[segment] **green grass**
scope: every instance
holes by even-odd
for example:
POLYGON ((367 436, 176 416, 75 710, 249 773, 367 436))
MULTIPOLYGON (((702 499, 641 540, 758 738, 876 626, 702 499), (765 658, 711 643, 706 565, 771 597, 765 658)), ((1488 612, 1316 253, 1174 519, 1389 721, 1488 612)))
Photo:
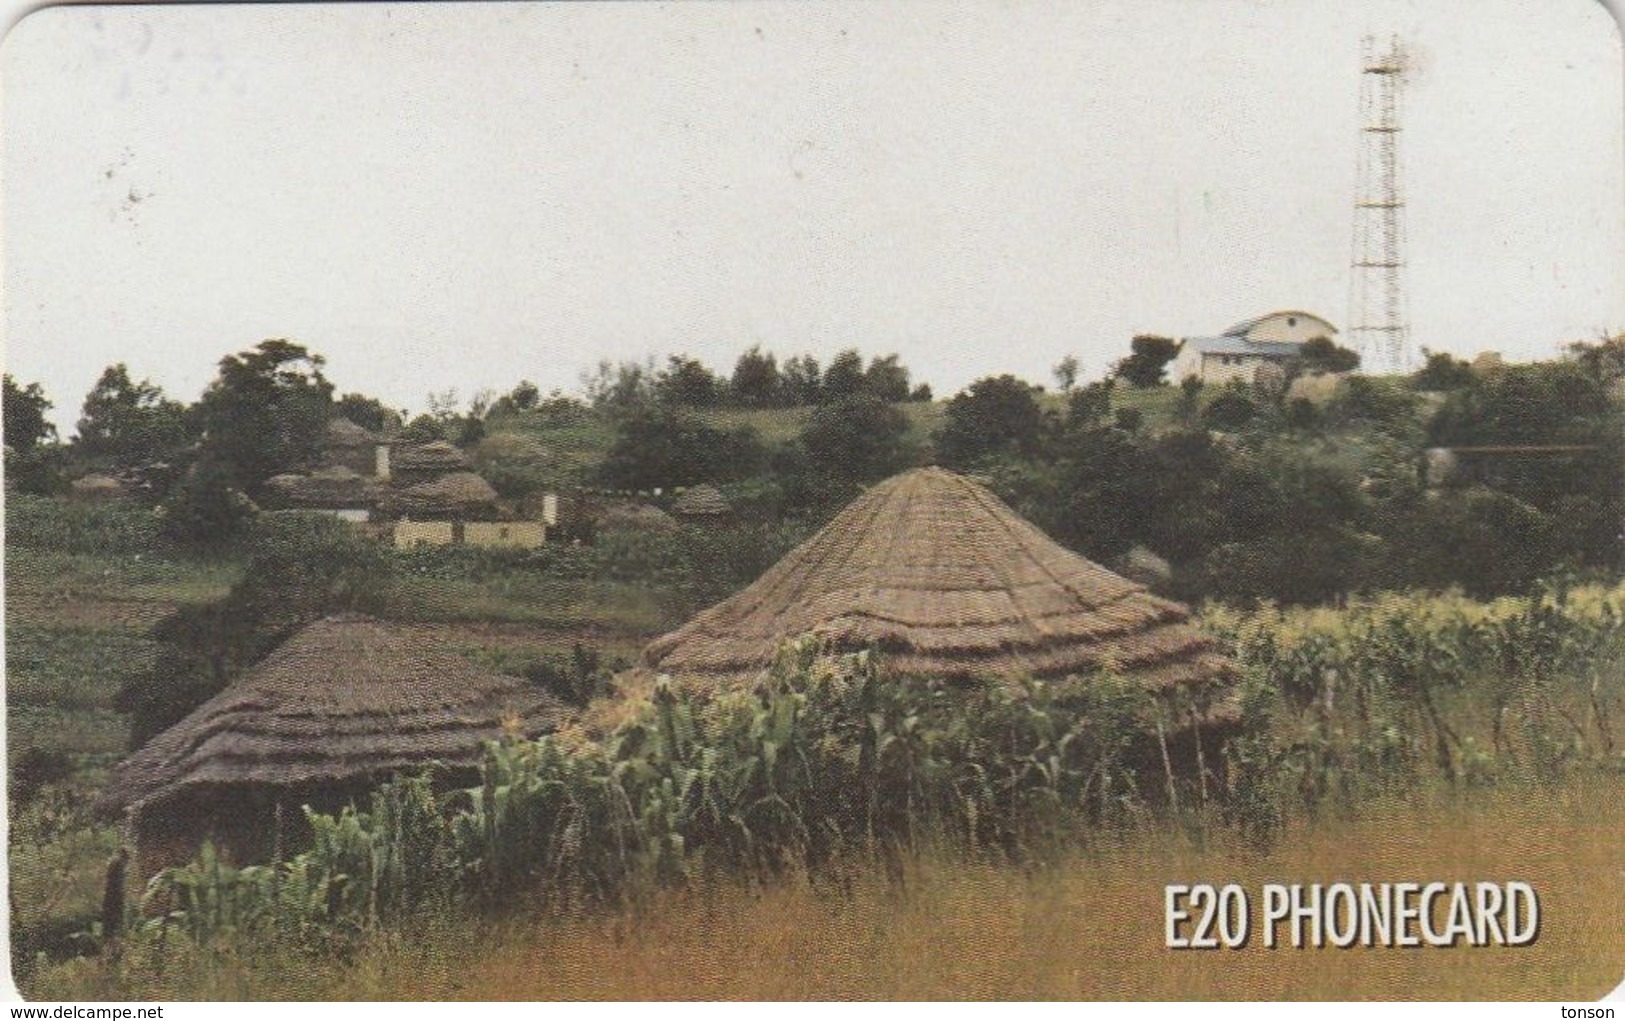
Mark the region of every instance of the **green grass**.
POLYGON ((230 561, 172 558, 159 556, 91 554, 8 546, 6 552, 6 584, 9 602, 19 598, 22 602, 82 599, 116 602, 178 603, 219 598, 240 577, 241 565, 230 561))
POLYGON ((579 629, 650 635, 674 624, 672 608, 665 596, 647 585, 602 581, 563 579, 517 571, 481 581, 399 578, 390 588, 390 617, 409 622, 483 622, 505 624, 531 624, 559 630, 579 629))
POLYGON ((157 651, 157 643, 145 635, 118 630, 22 625, 8 628, 6 647, 7 699, 12 706, 53 706, 68 709, 104 708, 126 678, 150 668, 157 651))
POLYGON ((1616 836, 1625 821, 1625 797, 1617 777, 1555 790, 1511 790, 1370 805, 1360 818, 1306 821, 1268 852, 1215 833, 1200 841, 1155 826, 1067 851, 1048 863, 1017 867, 930 853, 907 859, 890 879, 879 867, 859 867, 839 890, 793 874, 763 885, 716 880, 669 892, 621 913, 516 918, 490 925, 438 914, 374 933, 348 959, 255 940, 202 949, 175 939, 159 959, 145 947, 115 959, 82 958, 47 967, 23 984, 29 996, 48 999, 445 1000, 1107 999, 1112 1000, 1255 999, 1593 1000, 1617 983, 1625 897, 1616 836), (1163 885, 1171 881, 1242 883, 1255 900, 1262 882, 1399 881, 1420 878, 1529 881, 1541 896, 1542 930, 1532 946, 1448 951, 1401 949, 1265 949, 1260 937, 1238 951, 1168 951, 1163 944, 1163 885))

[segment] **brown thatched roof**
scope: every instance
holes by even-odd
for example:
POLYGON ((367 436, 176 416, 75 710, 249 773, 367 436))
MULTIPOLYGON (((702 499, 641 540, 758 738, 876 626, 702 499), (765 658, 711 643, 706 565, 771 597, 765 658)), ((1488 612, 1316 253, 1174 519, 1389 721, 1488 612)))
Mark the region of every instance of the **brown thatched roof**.
POLYGON ((1110 669, 1157 687, 1225 677, 1232 668, 1188 622, 1189 611, 1059 546, 977 483, 936 467, 912 470, 876 485, 747 588, 650 644, 643 655, 646 666, 672 675, 723 679, 749 676, 769 665, 782 642, 807 633, 822 636, 838 649, 880 648, 894 672, 907 676, 1017 675, 1055 677, 1110 669))
POLYGON ((725 515, 731 512, 731 506, 724 495, 714 486, 702 483, 685 490, 673 504, 672 513, 681 517, 705 517, 725 515))
POLYGON ((334 466, 321 469, 308 475, 289 473, 276 475, 266 481, 265 489, 276 501, 289 507, 314 508, 343 508, 368 507, 376 503, 383 495, 383 488, 376 482, 344 466, 334 466))
POLYGON ((488 509, 496 503, 499 494, 483 477, 471 472, 463 471, 450 474, 435 480, 410 487, 396 494, 395 499, 399 509, 408 513, 427 513, 432 514, 473 512, 488 509))
POLYGON ((325 436, 325 444, 329 447, 361 447, 372 446, 383 442, 382 438, 364 427, 345 417, 335 417, 329 421, 325 436))
POLYGON ((453 472, 466 471, 469 467, 469 461, 460 449, 446 441, 435 441, 398 450, 392 462, 395 469, 416 472, 453 472))
POLYGON ((301 787, 374 778, 435 762, 454 767, 472 767, 480 762, 483 743, 513 731, 530 737, 556 727, 565 712, 559 704, 524 681, 480 669, 429 637, 391 630, 382 623, 359 615, 336 615, 303 628, 232 685, 118 765, 99 803, 104 812, 139 807, 204 785, 301 787))
POLYGON ((109 475, 98 473, 91 473, 75 480, 70 485, 71 496, 82 499, 115 499, 128 495, 129 487, 122 481, 109 475))

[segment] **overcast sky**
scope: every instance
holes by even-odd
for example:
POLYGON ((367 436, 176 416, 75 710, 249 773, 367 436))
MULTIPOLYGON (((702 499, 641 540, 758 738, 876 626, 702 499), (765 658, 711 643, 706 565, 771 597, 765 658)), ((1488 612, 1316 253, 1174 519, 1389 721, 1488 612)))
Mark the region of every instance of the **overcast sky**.
POLYGON ((1038 382, 1069 352, 1093 375, 1123 354, 1132 333, 1207 334, 1272 308, 1304 308, 1346 326, 1361 35, 1399 31, 1413 51, 1404 136, 1414 343, 1467 355, 1491 348, 1519 358, 1550 356, 1562 342, 1625 328, 1625 160, 1620 37, 1606 11, 1587 0, 1394 3, 1129 0, 1094 3, 683 3, 52 8, 23 19, 0 48, 6 371, 44 385, 66 427, 103 366, 121 360, 186 401, 197 397, 221 356, 269 337, 292 337, 326 356, 334 383, 419 411, 430 391, 509 388, 521 378, 569 390, 594 361, 687 351, 724 370, 752 342, 786 354, 893 351, 943 395, 986 373, 1010 371, 1038 382))

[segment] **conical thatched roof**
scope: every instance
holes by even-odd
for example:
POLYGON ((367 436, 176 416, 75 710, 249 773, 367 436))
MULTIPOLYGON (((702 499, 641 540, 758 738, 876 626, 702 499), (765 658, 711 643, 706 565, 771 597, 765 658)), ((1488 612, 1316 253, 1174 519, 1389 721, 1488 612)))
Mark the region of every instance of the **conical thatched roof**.
POLYGON ((396 500, 400 508, 409 513, 426 513, 433 514, 474 512, 490 508, 498 499, 497 491, 484 479, 475 473, 463 471, 450 474, 433 481, 413 486, 397 494, 396 500))
POLYGON ((371 446, 383 442, 381 437, 348 418, 340 416, 329 420, 325 436, 325 444, 329 447, 360 447, 371 446))
POLYGON ((725 515, 731 512, 731 506, 724 495, 714 486, 702 483, 687 489, 677 498, 672 507, 672 513, 680 517, 711 517, 725 515))
POLYGON ((913 470, 876 485, 747 588, 647 646, 644 664, 667 674, 721 678, 750 675, 770 664, 781 642, 808 633, 822 636, 838 649, 879 648, 896 674, 922 676, 1016 675, 1054 677, 1111 669, 1156 687, 1225 677, 1231 667, 1187 621, 1189 611, 1061 547, 976 483, 939 468, 913 470))
POLYGON ((434 441, 426 444, 404 448, 395 453, 393 463, 395 469, 422 473, 467 471, 470 462, 459 448, 446 441, 434 441))
POLYGON ((522 680, 484 671, 431 639, 396 632, 377 621, 357 615, 337 615, 318 621, 298 632, 237 681, 117 766, 99 806, 106 811, 142 806, 204 785, 258 785, 298 787, 373 778, 435 762, 456 768, 478 765, 484 743, 512 730, 531 736, 553 729, 563 716, 559 704, 522 680))

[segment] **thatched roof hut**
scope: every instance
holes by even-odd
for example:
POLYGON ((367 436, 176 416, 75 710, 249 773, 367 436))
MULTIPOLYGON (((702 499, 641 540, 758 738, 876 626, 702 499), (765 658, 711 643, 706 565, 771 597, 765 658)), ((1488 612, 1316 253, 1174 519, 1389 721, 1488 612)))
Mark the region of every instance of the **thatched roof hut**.
POLYGON ((485 515, 493 511, 498 498, 497 492, 484 478, 472 472, 462 471, 443 476, 431 482, 417 484, 394 495, 394 504, 399 511, 414 516, 464 517, 485 515))
POLYGON ((664 673, 716 681, 749 678, 770 664, 783 641, 805 634, 821 635, 837 649, 879 648, 897 676, 961 677, 995 675, 1051 678, 1110 669, 1155 688, 1227 679, 1233 668, 1188 621, 1189 611, 1056 544, 979 484, 939 468, 922 468, 896 476, 872 488, 747 588, 650 644, 643 654, 645 666, 664 673))
POLYGON ((330 615, 300 630, 241 678, 116 766, 97 806, 106 814, 126 810, 134 817, 138 843, 164 842, 194 845, 208 834, 247 858, 262 844, 272 803, 323 802, 323 792, 355 792, 396 772, 436 763, 467 774, 480 764, 484 742, 512 733, 532 736, 553 729, 564 717, 561 705, 525 681, 483 670, 431 638, 394 629, 362 615, 330 615))
POLYGON ((462 451, 450 442, 439 440, 419 445, 406 447, 396 450, 392 456, 392 472, 398 476, 433 476, 465 471, 470 468, 470 463, 462 451))
POLYGON ((386 441, 382 437, 348 418, 340 416, 329 420, 324 439, 324 445, 329 448, 370 448, 386 441))
POLYGON ((265 491, 275 504, 289 508, 328 509, 371 508, 383 497, 384 490, 377 482, 345 466, 333 465, 308 474, 286 473, 274 476, 265 482, 265 491))
POLYGON ((698 520, 714 520, 730 515, 732 508, 726 497, 713 485, 703 483, 687 489, 679 495, 672 507, 672 514, 680 518, 698 520))
POLYGON ((130 487, 120 480, 107 474, 92 473, 74 480, 70 485, 70 496, 78 501, 92 502, 122 499, 130 495, 130 487))
POLYGON ((607 505, 595 515, 594 525, 597 530, 607 533, 622 532, 664 534, 676 530, 678 525, 675 519, 664 511, 652 505, 626 502, 607 505))

